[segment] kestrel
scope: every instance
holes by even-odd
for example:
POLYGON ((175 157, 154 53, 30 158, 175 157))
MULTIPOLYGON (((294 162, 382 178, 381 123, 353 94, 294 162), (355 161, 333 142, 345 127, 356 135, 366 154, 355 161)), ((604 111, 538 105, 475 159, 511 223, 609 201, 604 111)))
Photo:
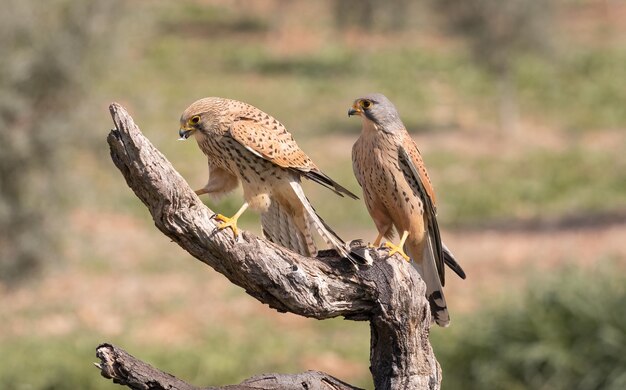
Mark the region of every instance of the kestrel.
POLYGON ((371 94, 355 100, 348 112, 349 116, 356 115, 362 117, 362 133, 352 148, 353 169, 358 182, 363 190, 363 195, 366 205, 379 233, 372 245, 379 246, 382 238, 393 239, 394 227, 401 235, 400 243, 396 246, 388 241, 384 244, 391 249, 390 255, 398 252, 407 260, 411 259, 427 285, 426 295, 430 303, 432 313, 436 323, 441 326, 449 326, 450 319, 442 288, 445 283, 444 263, 448 264, 461 278, 465 279, 465 273, 441 240, 436 215, 435 194, 418 148, 404 126, 394 105, 383 94, 371 94))
POLYGON ((207 97, 199 100, 190 105, 181 115, 179 134, 182 140, 194 135, 200 148, 208 158, 209 176, 208 183, 195 193, 219 196, 234 190, 241 182, 245 202, 231 219, 218 213, 215 218, 221 221, 220 229, 230 227, 234 235, 238 235, 237 220, 248 207, 261 213, 261 222, 264 234, 271 241, 306 256, 314 256, 317 252, 311 229, 316 229, 323 239, 344 257, 355 260, 348 252, 344 243, 317 214, 306 197, 301 186, 301 178, 305 177, 330 189, 340 196, 346 195, 354 199, 359 198, 323 173, 299 147, 284 126, 271 116, 251 105, 239 101, 216 97, 207 97))

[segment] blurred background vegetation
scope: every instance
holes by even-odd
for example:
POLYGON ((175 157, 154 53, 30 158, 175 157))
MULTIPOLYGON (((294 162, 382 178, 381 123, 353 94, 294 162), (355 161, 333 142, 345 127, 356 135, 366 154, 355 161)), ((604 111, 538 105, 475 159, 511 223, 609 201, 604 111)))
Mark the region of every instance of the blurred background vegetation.
MULTIPOLYGON (((118 343, 137 356, 198 385, 234 383, 261 372, 319 369, 366 388, 372 387, 368 369, 369 330, 366 323, 311 320, 273 312, 177 247, 154 228, 147 212, 110 162, 105 138, 112 125, 106 106, 114 100, 124 104, 147 136, 195 188, 206 182, 206 163, 194 142, 176 142, 179 115, 188 104, 203 96, 223 96, 247 101, 280 119, 324 171, 358 193, 351 170, 350 147, 358 135, 360 123, 345 116, 352 99, 372 91, 384 92, 395 103, 424 155, 440 199, 440 216, 446 240, 467 269, 468 281, 450 279, 446 287, 454 324, 448 329, 433 329, 433 344, 444 371, 443 389, 622 389, 626 387, 626 314, 624 310, 626 242, 626 2, 618 0, 428 0, 420 1, 326 0, 317 2, 216 0, 152 1, 4 0, 0 23, 0 389, 116 389, 91 366, 98 342, 118 343)), ((312 184, 305 187, 318 210, 344 237, 374 239, 375 230, 362 203, 337 198, 312 184)), ((205 200, 212 208, 228 215, 242 203, 239 193, 218 202, 205 200)), ((247 212, 244 227, 258 232, 258 216, 247 212)))

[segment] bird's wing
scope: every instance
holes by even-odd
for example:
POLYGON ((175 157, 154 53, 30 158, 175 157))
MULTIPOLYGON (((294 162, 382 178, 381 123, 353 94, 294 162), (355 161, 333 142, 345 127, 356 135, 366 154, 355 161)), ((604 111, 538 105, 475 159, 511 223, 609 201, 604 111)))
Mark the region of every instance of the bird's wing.
POLYGON ((304 176, 332 190, 340 196, 346 195, 354 199, 358 199, 358 197, 319 170, 309 157, 301 150, 291 135, 284 126, 267 114, 260 119, 247 117, 238 117, 232 124, 229 130, 229 135, 251 152, 257 156, 267 160, 280 167, 297 171, 304 176))
POLYGON ((268 121, 264 122, 258 120, 254 118, 240 117, 235 120, 230 128, 230 135, 247 149, 256 155, 265 159, 283 168, 291 168, 306 172, 316 168, 316 167, 309 157, 299 148, 292 136, 283 125, 276 121, 268 115, 268 121))
POLYGON ((423 204, 429 242, 439 278, 443 287, 445 283, 444 254, 438 225, 436 217, 436 208, 434 191, 424 164, 418 149, 413 140, 407 135, 399 149, 399 160, 404 174, 408 176, 407 181, 412 185, 419 195, 422 200, 423 204))
POLYGON ((362 142, 363 142, 361 137, 359 137, 352 147, 352 162, 353 172, 358 183, 363 189, 363 181, 361 165, 362 164, 361 159, 363 152, 362 142))
POLYGON ((445 264, 457 274, 461 279, 466 280, 466 274, 461 266, 456 260, 452 253, 447 247, 442 240, 443 255, 445 264))

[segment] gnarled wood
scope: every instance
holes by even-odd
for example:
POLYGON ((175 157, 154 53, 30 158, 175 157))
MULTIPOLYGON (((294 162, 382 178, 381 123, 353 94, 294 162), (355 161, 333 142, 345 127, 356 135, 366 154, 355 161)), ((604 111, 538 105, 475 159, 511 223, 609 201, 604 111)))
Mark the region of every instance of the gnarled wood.
POLYGON ((262 374, 250 378, 237 385, 230 385, 219 387, 200 388, 189 384, 169 374, 165 373, 138 359, 112 344, 102 344, 96 348, 96 356, 100 359, 100 363, 94 363, 101 371, 101 375, 106 378, 112 379, 114 383, 127 386, 132 389, 141 390, 256 390, 264 389, 323 390, 361 390, 320 371, 309 371, 298 374, 262 374))
POLYGON ((185 181, 158 150, 144 137, 124 108, 114 103, 109 107, 116 127, 108 136, 112 159, 125 178, 129 186, 148 208, 158 228, 192 255, 224 275, 233 283, 244 288, 247 293, 280 312, 290 312, 312 318, 323 319, 341 316, 353 320, 369 320, 371 325, 371 369, 376 389, 439 389, 441 380, 441 373, 428 339, 430 316, 428 304, 424 296, 425 286, 418 273, 398 256, 386 258, 386 251, 370 253, 376 259, 372 266, 355 270, 348 260, 337 257, 333 251, 324 251, 314 258, 306 258, 245 231, 236 240, 229 229, 217 230, 212 217, 214 213, 202 203, 185 181))

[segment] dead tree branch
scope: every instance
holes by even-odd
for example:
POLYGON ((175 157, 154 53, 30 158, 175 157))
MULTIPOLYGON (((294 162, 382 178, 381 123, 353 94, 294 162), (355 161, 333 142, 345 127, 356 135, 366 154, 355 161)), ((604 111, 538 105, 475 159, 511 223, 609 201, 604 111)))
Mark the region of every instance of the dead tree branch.
POLYGON ((313 389, 326 390, 360 390, 327 374, 317 371, 308 371, 303 373, 291 375, 275 374, 262 374, 248 379, 237 385, 231 385, 220 387, 199 388, 178 379, 171 374, 165 373, 136 358, 118 347, 108 344, 101 344, 96 350, 96 356, 100 359, 100 363, 94 363, 100 370, 103 377, 110 379, 115 383, 137 390, 243 390, 280 389, 309 390, 313 389))
POLYGON ((429 342, 430 313, 425 295, 425 285, 416 270, 398 257, 386 258, 383 250, 380 258, 371 266, 355 271, 348 260, 337 257, 334 252, 327 251, 315 258, 304 257, 247 232, 235 239, 229 229, 217 230, 212 217, 214 213, 202 203, 186 182, 167 160, 144 136, 124 108, 114 103, 109 107, 116 127, 108 136, 112 159, 125 178, 128 185, 148 208, 158 229, 195 257, 218 271, 258 300, 281 312, 290 312, 311 318, 324 319, 341 316, 351 320, 369 320, 371 325, 371 369, 376 389, 440 389, 441 372, 429 342))

